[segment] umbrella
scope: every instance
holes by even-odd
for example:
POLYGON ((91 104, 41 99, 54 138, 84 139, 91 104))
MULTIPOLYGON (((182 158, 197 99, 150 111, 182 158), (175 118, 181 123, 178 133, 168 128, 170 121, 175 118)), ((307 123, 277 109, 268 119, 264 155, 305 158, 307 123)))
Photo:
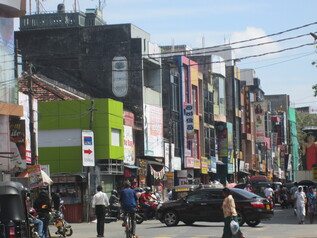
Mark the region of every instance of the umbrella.
POLYGON ((315 183, 313 181, 309 180, 303 180, 299 182, 298 185, 311 186, 315 186, 315 183))
MULTIPOLYGON (((52 179, 49 177, 45 171, 41 170, 41 174, 43 183, 45 186, 52 185, 53 183, 52 179)), ((27 171, 23 172, 17 177, 28 178, 29 176, 29 175, 27 171)))
POLYGON ((233 188, 238 184, 234 183, 229 183, 229 185, 228 183, 226 187, 229 188, 233 188))

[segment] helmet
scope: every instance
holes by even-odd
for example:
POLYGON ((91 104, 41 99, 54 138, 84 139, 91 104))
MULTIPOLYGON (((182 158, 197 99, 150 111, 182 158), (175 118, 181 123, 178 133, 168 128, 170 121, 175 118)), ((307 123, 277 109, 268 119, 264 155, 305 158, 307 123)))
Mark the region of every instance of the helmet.
POLYGON ((271 187, 271 184, 267 184, 267 187, 271 187))
POLYGON ((150 192, 151 190, 151 188, 150 187, 146 187, 145 190, 145 192, 150 192))
POLYGON ((117 190, 113 189, 111 193, 112 194, 117 195, 118 194, 117 190))
POLYGON ((36 210, 32 207, 31 206, 28 210, 28 213, 33 216, 36 216, 37 215, 36 210))

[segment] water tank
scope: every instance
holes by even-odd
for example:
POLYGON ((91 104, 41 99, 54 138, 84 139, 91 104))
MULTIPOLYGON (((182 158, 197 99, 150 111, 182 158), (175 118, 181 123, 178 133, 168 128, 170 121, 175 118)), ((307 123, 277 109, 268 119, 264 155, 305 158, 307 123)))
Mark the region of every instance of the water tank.
POLYGON ((57 9, 58 13, 65 13, 65 5, 63 4, 58 4, 57 9))

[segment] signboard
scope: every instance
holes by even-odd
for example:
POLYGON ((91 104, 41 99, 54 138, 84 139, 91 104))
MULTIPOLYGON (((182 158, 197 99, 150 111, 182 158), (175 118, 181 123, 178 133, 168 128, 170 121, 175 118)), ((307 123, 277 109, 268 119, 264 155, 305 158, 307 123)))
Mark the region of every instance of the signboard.
POLYGON ((208 174, 208 165, 207 158, 205 157, 201 157, 201 173, 204 174, 208 174))
POLYGON ((42 176, 41 172, 41 168, 40 165, 35 165, 33 166, 29 166, 27 169, 28 174, 30 182, 30 188, 34 188, 43 186, 44 185, 42 176))
POLYGON ((185 160, 185 168, 194 168, 195 164, 195 159, 192 157, 186 157, 185 160))
POLYGON ((181 166, 182 162, 181 164, 181 159, 180 157, 176 157, 174 156, 172 163, 173 169, 177 171, 180 171, 181 170, 181 166))
POLYGON ((194 134, 194 111, 193 104, 186 104, 185 106, 185 110, 186 126, 186 130, 187 134, 194 134))
POLYGON ((265 113, 264 102, 254 102, 253 107, 254 105, 255 119, 256 138, 256 143, 264 143, 266 142, 265 137, 265 113))
POLYGON ((194 168, 197 169, 201 169, 201 162, 198 158, 194 158, 194 168))
POLYGON ((174 186, 174 172, 168 172, 164 175, 166 175, 166 180, 167 178, 166 184, 167 188, 168 188, 172 189, 174 186))
POLYGON ((174 169, 173 163, 174 159, 174 154, 175 154, 174 152, 175 148, 174 144, 171 144, 171 156, 169 156, 170 149, 169 147, 169 143, 165 143, 165 167, 166 171, 169 171, 169 169, 174 169), (170 168, 170 161, 172 165, 172 168, 170 168), (171 162, 170 160, 171 158, 171 162))
POLYGON ((123 97, 127 95, 128 89, 128 62, 126 58, 126 57, 121 56, 117 56, 113 58, 112 63, 112 90, 113 94, 117 97, 123 97))
POLYGON ((135 147, 133 137, 133 130, 131 126, 124 126, 124 162, 125 164, 134 165, 135 163, 135 147))
POLYGON ((82 133, 82 158, 83 166, 87 167, 90 166, 95 166, 95 162, 94 145, 94 136, 93 131, 87 130, 83 130, 82 133))
POLYGON ((245 98, 244 96, 245 102, 244 100, 245 108, 245 127, 246 133, 251 133, 251 112, 250 105, 251 107, 250 100, 250 88, 251 87, 247 86, 245 88, 245 98))
POLYGON ((215 157, 210 157, 210 167, 208 168, 209 172, 216 173, 217 173, 217 158, 215 157))
POLYGON ((164 153, 163 132, 163 111, 161 107, 154 106, 152 105, 144 104, 144 155, 147 156, 160 157, 164 157, 164 153))

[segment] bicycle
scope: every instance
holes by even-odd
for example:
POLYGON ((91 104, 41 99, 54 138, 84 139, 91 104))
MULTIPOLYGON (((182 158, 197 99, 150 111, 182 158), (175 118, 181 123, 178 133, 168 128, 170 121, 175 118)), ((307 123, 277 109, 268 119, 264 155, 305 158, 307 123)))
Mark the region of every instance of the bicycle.
POLYGON ((137 238, 139 237, 135 236, 135 232, 136 222, 135 217, 135 213, 134 211, 132 212, 125 212, 124 220, 125 228, 126 238, 137 238))

